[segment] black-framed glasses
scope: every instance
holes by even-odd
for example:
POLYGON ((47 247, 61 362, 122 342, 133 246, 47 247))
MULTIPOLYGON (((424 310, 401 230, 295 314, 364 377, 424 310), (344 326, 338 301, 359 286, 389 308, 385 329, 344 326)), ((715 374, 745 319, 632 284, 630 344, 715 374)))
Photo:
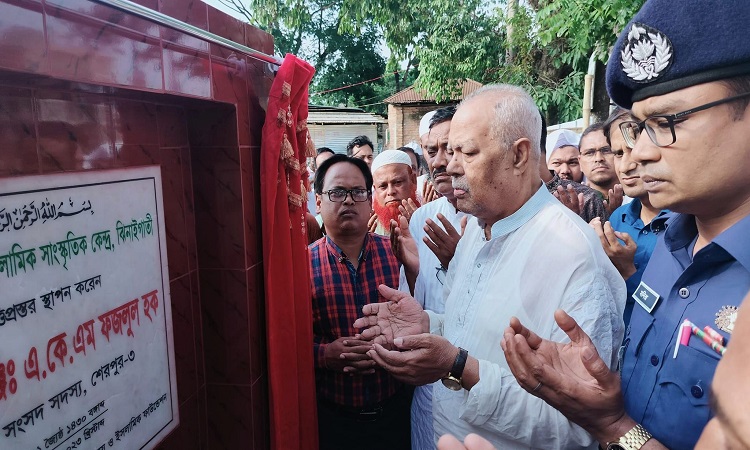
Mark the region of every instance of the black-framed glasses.
POLYGON ((346 198, 350 195, 354 202, 364 202, 369 200, 371 195, 371 191, 366 189, 332 189, 330 190, 321 192, 321 194, 327 194, 330 201, 333 202, 344 202, 346 198))
POLYGON ((619 126, 627 145, 632 148, 634 147, 643 130, 645 129, 649 137, 654 144, 660 147, 665 147, 676 143, 676 136, 674 125, 687 116, 691 114, 709 109, 713 107, 745 98, 750 97, 750 91, 736 96, 729 97, 702 105, 679 113, 668 115, 657 115, 649 117, 640 122, 634 121, 624 121, 619 126))
POLYGON ((606 157, 613 154, 612 149, 608 146, 603 146, 605 147, 587 149, 580 152, 581 158, 588 160, 594 160, 596 153, 601 153, 602 157, 606 157))
POLYGON ((446 272, 448 271, 441 266, 437 266, 436 269, 436 277, 440 284, 443 285, 446 277, 446 272))

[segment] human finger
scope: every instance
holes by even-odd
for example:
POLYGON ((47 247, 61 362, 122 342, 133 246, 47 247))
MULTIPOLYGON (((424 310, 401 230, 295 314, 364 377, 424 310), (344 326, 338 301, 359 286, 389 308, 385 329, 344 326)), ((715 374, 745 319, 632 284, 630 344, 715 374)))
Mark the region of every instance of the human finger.
POLYGON ((349 359, 343 355, 349 354, 354 355, 360 355, 365 354, 368 350, 372 348, 372 344, 368 341, 366 344, 355 346, 345 346, 346 351, 341 353, 341 359, 349 359))
POLYGON ((578 201, 579 209, 579 215, 584 213, 584 209, 585 204, 584 199, 584 195, 583 193, 579 193, 577 197, 578 201))
MULTIPOLYGON (((599 239, 602 246, 605 250, 611 246, 611 242, 608 239, 604 231, 604 224, 601 223, 601 219, 592 226, 599 239)), ((594 218, 596 219, 592 219, 592 223, 597 219, 599 218, 594 218)))
POLYGON ((439 213, 437 216, 438 219, 442 224, 446 234, 454 239, 460 236, 453 225, 451 223, 444 215, 439 213))
POLYGON ((463 236, 468 222, 468 216, 464 216, 461 220, 461 236, 463 236))
POLYGON ((368 222, 368 231, 373 232, 375 232, 377 225, 378 215, 373 213, 370 218, 368 222))
POLYGON ((532 352, 523 336, 516 334, 504 337, 504 352, 506 361, 513 375, 521 387, 530 392, 537 386, 538 382, 532 373, 531 367, 527 364, 526 359, 522 356, 521 352, 532 352))
MULTIPOLYGON (((377 287, 379 292, 383 298, 389 301, 397 302, 402 300, 405 298, 410 298, 411 296, 404 292, 394 289, 383 284, 382 284, 377 287)), ((380 305, 385 305, 387 308, 387 304, 381 302, 380 305)), ((364 306, 363 310, 368 306, 373 304, 369 304, 364 306)))
POLYGON ((398 369, 406 365, 408 358, 408 352, 392 351, 387 349, 379 344, 375 344, 371 350, 367 353, 377 364, 390 372, 398 372, 398 369))
POLYGON ((346 352, 340 354, 340 358, 349 361, 357 361, 372 360, 367 354, 367 350, 368 352, 372 347, 367 345, 362 352, 346 352))
POLYGON ((371 342, 366 340, 359 339, 355 337, 351 338, 349 338, 343 341, 343 345, 346 347, 371 346, 371 342))
POLYGON ((637 247, 637 245, 627 232, 622 232, 616 231, 615 234, 618 238, 624 242, 625 247, 629 248, 633 248, 637 247))
POLYGON ((562 309, 555 310, 554 317, 556 322, 561 329, 561 330, 565 332, 574 344, 585 345, 591 343, 591 339, 578 324, 575 319, 570 316, 562 309))
POLYGON ((618 239, 612 226, 610 222, 606 221, 603 226, 602 230, 605 237, 610 246, 619 245, 618 239))
POLYGON ((437 450, 469 450, 460 441, 450 434, 446 434, 441 436, 437 444, 437 450))
POLYGON ((494 446, 487 440, 480 436, 476 434, 472 433, 472 434, 467 435, 464 441, 467 450, 496 450, 494 446))
POLYGON ((438 245, 444 243, 445 239, 447 236, 446 232, 441 228, 432 220, 428 218, 425 225, 424 230, 429 237, 438 245))
POLYGON ((511 317, 510 326, 516 334, 520 334, 529 344, 530 348, 536 349, 542 344, 543 339, 535 333, 523 325, 518 318, 514 316, 515 317, 511 317))

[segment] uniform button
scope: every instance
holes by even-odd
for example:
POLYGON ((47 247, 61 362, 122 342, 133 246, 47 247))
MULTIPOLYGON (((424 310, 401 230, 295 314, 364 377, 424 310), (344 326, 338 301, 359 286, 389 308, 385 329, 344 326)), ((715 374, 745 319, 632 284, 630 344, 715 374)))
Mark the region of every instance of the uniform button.
POLYGON ((644 234, 644 235, 649 233, 647 229, 643 229, 641 233, 644 234))
POLYGON ((481 268, 481 263, 478 263, 477 266, 477 268, 481 268))
POLYGON ((704 395, 704 391, 702 387, 698 385, 695 385, 691 387, 691 393, 694 398, 700 398, 704 395))
POLYGON ((656 355, 652 355, 650 361, 653 366, 657 366, 659 363, 659 357, 656 355))
POLYGON ((690 296, 690 292, 688 288, 684 287, 679 290, 679 296, 684 299, 689 297, 690 296))

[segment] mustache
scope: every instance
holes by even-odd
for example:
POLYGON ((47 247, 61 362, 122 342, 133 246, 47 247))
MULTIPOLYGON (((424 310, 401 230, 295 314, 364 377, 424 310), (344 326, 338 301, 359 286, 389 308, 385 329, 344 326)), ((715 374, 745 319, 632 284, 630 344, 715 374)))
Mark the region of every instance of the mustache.
POLYGON ((438 176, 439 175, 447 173, 447 168, 446 166, 442 166, 442 167, 435 168, 432 173, 432 176, 433 178, 438 176))
POLYGON ((468 192, 470 190, 467 182, 465 178, 461 177, 462 178, 453 178, 452 181, 452 186, 454 189, 458 189, 463 190, 468 192))

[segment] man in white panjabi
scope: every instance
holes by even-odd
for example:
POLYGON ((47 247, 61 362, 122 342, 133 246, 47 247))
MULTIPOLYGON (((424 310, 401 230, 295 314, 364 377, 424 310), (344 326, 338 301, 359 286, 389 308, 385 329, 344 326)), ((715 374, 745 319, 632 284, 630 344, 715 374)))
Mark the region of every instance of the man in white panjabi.
MULTIPOLYGON (((429 154, 431 179, 435 190, 441 195, 438 199, 421 206, 412 215, 409 221, 409 233, 416 243, 420 269, 413 287, 413 295, 423 308, 439 313, 444 313, 443 291, 447 270, 455 250, 468 216, 457 209, 451 178, 447 173, 447 166, 450 160, 447 154, 447 146, 451 120, 456 110, 454 105, 430 113, 428 128, 422 139, 425 152, 429 154)), ((433 383, 415 388, 411 411, 412 450, 434 450, 434 433, 432 409, 432 399, 433 383)), ((399 290, 409 292, 409 284, 402 266, 399 290)))
POLYGON ((447 169, 452 178, 458 209, 473 215, 451 261, 445 282, 445 314, 422 311, 416 301, 402 292, 381 287, 381 294, 391 302, 367 307, 355 326, 363 328, 362 336, 376 339, 369 355, 399 380, 420 385, 442 379, 444 386, 436 386, 433 392, 435 439, 446 432, 462 440, 468 433, 480 434, 500 449, 542 449, 597 448, 592 437, 545 402, 524 391, 510 371, 500 345, 505 324, 515 315, 549 340, 562 341, 568 337, 554 322, 552 313, 559 307, 569 312, 592 337, 600 353, 614 368, 624 331, 622 317, 625 299, 625 284, 604 252, 593 230, 549 193, 539 177, 541 119, 532 98, 519 87, 489 84, 462 101, 450 125, 449 148, 454 153, 447 169))

